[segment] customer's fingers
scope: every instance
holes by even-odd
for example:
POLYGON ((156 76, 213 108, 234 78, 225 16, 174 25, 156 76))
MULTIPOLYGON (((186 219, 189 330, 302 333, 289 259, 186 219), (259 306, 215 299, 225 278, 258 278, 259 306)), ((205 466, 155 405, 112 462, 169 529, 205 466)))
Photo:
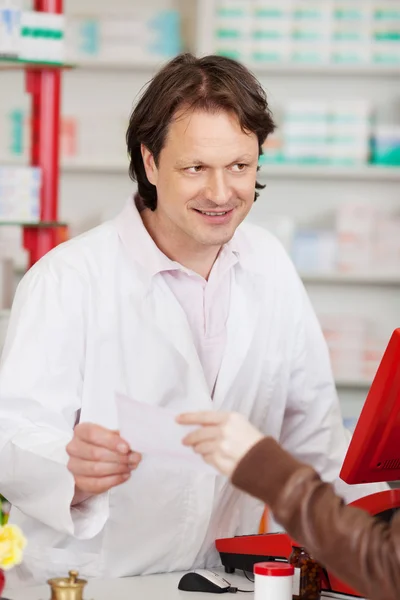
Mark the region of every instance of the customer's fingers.
POLYGON ((195 412, 183 413, 178 416, 176 420, 179 424, 186 425, 217 425, 223 423, 227 420, 229 413, 224 412, 220 411, 202 411, 200 412, 195 412))
POLYGON ((221 427, 211 425, 206 427, 202 427, 188 434, 183 438, 182 443, 188 446, 194 446, 205 440, 214 440, 222 438, 222 431, 221 427))

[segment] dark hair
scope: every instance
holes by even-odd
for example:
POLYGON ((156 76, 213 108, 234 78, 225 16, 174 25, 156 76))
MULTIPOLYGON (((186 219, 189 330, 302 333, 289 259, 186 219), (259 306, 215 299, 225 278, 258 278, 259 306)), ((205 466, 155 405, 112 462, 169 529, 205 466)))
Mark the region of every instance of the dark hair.
MULTIPOLYGON (((255 133, 258 139, 260 156, 262 152, 262 146, 268 135, 274 131, 275 125, 269 109, 265 92, 257 79, 246 67, 231 59, 214 55, 199 58, 187 53, 179 55, 164 66, 148 84, 131 115, 126 136, 127 147, 130 158, 129 174, 131 178, 138 183, 138 192, 147 208, 155 211, 157 204, 157 191, 147 178, 141 153, 141 144, 148 148, 157 164, 167 136, 169 124, 177 110, 182 107, 211 111, 225 110, 235 113, 243 130, 255 133)), ((256 183, 256 189, 261 189, 266 186, 256 183)), ((255 199, 259 196, 255 191, 255 199)))

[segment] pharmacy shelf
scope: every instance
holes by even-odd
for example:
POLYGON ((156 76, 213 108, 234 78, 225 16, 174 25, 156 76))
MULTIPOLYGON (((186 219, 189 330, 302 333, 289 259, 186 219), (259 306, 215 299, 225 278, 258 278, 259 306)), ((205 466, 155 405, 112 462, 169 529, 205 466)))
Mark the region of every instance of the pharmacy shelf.
POLYGON ((271 74, 278 75, 296 75, 300 76, 309 75, 323 75, 330 76, 334 75, 378 77, 391 77, 400 75, 400 65, 372 64, 341 64, 327 63, 315 64, 293 63, 272 63, 268 64, 250 63, 246 63, 246 66, 259 76, 271 74))
MULTIPOLYGON (((263 164, 259 173, 259 177, 260 181, 264 181, 270 178, 291 178, 322 179, 330 178, 337 179, 360 180, 395 181, 400 181, 400 167, 385 167, 370 165, 355 167, 321 166, 298 165, 263 164)), ((128 159, 125 164, 123 161, 115 161, 65 160, 62 165, 62 170, 66 172, 86 173, 101 172, 105 174, 120 173, 127 173, 128 169, 128 159)))
MULTIPOLYGON (((113 174, 128 174, 129 164, 128 157, 125 163, 121 160, 116 161, 105 159, 107 160, 84 160, 80 159, 76 160, 72 159, 65 159, 60 166, 63 172, 70 173, 82 173, 86 174, 97 173, 95 174, 102 173, 106 175, 113 174)), ((4 158, 0 157, 0 167, 4 166, 11 167, 20 167, 29 166, 26 158, 23 159, 19 157, 15 160, 8 158, 10 157, 4 158)))
POLYGON ((106 175, 113 174, 128 174, 129 163, 127 158, 126 163, 120 160, 116 161, 106 160, 102 161, 96 160, 97 161, 87 160, 72 160, 66 159, 61 165, 62 171, 68 173, 102 173, 106 175))
POLYGON ((372 380, 362 379, 345 379, 337 378, 335 381, 336 387, 341 389, 356 390, 368 390, 372 384, 372 380))
POLYGON ((378 273, 374 274, 368 273, 309 273, 303 272, 299 274, 304 284, 317 284, 326 285, 330 284, 334 285, 336 284, 376 286, 391 286, 395 287, 400 286, 400 273, 396 274, 390 273, 378 273))
POLYGON ((266 180, 270 178, 295 178, 318 179, 330 179, 363 180, 388 181, 400 181, 400 167, 368 165, 356 166, 305 165, 299 164, 281 164, 263 163, 259 175, 260 180, 266 180))
POLYGON ((38 228, 39 229, 60 228, 67 227, 66 223, 50 221, 41 221, 37 222, 21 221, 0 221, 0 227, 17 227, 15 226, 23 227, 26 229, 30 229, 30 228, 34 229, 38 228))
MULTIPOLYGON (((385 77, 400 76, 400 65, 383 65, 374 64, 358 65, 322 64, 276 63, 265 64, 255 63, 246 63, 246 66, 258 76, 271 74, 278 75, 296 75, 300 76, 309 75, 323 75, 330 76, 334 75, 380 77, 385 77)), ((114 69, 120 71, 140 71, 153 70, 158 68, 168 61, 169 57, 163 58, 134 61, 99 60, 93 59, 77 60, 77 67, 90 70, 107 70, 114 69)))
POLYGON ((168 59, 155 59, 132 61, 98 60, 77 60, 76 66, 82 69, 98 71, 104 70, 105 71, 113 70, 122 71, 154 71, 163 66, 168 59))
POLYGON ((39 62, 35 61, 24 60, 0 56, 0 70, 12 70, 24 68, 35 69, 42 70, 47 68, 70 69, 76 65, 69 64, 65 64, 43 61, 39 62))

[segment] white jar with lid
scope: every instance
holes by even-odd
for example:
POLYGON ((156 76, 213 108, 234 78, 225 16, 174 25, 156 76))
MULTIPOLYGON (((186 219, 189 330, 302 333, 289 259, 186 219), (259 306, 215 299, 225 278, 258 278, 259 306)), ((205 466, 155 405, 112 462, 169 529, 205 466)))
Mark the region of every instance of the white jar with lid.
POLYGON ((255 589, 254 600, 292 600, 292 587, 293 583, 294 567, 290 564, 279 562, 266 562, 262 563, 256 563, 253 568, 255 585, 255 589))

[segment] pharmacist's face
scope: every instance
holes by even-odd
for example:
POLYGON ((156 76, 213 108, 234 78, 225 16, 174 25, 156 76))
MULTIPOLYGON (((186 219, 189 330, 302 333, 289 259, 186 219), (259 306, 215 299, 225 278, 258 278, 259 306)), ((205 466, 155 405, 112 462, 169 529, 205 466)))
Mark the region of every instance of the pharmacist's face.
POLYGON ((212 113, 203 111, 187 112, 177 115, 170 125, 165 145, 160 155, 157 167, 150 154, 144 155, 146 170, 149 179, 157 188, 157 216, 167 224, 172 225, 198 244, 209 246, 219 246, 230 240, 238 226, 248 213, 254 202, 258 157, 258 142, 256 134, 243 132, 235 116, 223 111, 212 113))

